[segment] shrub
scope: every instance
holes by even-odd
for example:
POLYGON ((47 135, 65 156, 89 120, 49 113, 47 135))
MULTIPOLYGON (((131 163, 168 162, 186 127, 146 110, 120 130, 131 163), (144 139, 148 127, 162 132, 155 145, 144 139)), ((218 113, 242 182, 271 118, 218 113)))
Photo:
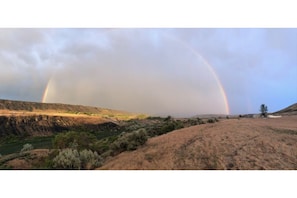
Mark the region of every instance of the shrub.
POLYGON ((49 153, 40 164, 37 165, 37 168, 47 169, 51 169, 55 166, 54 165, 53 159, 59 154, 59 150, 55 149, 52 149, 49 153))
POLYGON ((67 148, 68 149, 64 149, 61 151, 59 153, 53 160, 53 166, 54 168, 69 169, 80 169, 81 165, 81 160, 80 160, 78 151, 76 150, 71 149, 67 148))
POLYGON ((71 148, 80 150, 85 149, 91 149, 92 146, 97 140, 96 136, 90 133, 86 132, 79 132, 69 131, 71 132, 61 133, 57 135, 56 135, 53 141, 53 147, 58 149, 71 148))
POLYGON ((94 168, 99 166, 102 165, 102 160, 103 160, 101 156, 96 152, 92 152, 91 150, 84 149, 78 154, 80 154, 81 166, 82 169, 94 169, 94 168))
POLYGON ((201 119, 200 121, 199 119, 199 124, 205 124, 205 122, 201 119))
POLYGON ((207 120, 207 123, 213 123, 218 122, 220 121, 216 118, 211 118, 207 120))
POLYGON ((102 157, 96 152, 94 152, 90 150, 85 149, 79 152, 75 149, 73 149, 68 148, 60 151, 58 155, 53 159, 53 166, 54 168, 63 169, 93 169, 96 167, 100 166, 102 163, 102 157))
POLYGON ((118 139, 114 141, 111 145, 112 152, 113 154, 117 154, 124 151, 129 150, 133 150, 137 149, 137 147, 144 144, 147 140, 148 139, 146 130, 144 129, 140 129, 138 130, 133 132, 121 134, 118 139))
POLYGON ((210 123, 215 123, 215 120, 213 119, 208 119, 207 122, 210 123))
POLYGON ((113 154, 117 154, 119 153, 127 150, 128 146, 129 142, 128 144, 128 140, 127 138, 123 136, 124 137, 120 137, 119 139, 112 143, 110 147, 113 152, 113 154))
POLYGON ((180 122, 174 121, 170 121, 172 122, 168 122, 166 123, 161 127, 158 135, 161 135, 177 129, 183 128, 183 124, 179 121, 180 122))
POLYGON ((172 121, 163 122, 150 127, 147 127, 147 135, 150 137, 158 136, 169 132, 177 129, 184 128, 184 125, 188 123, 183 123, 182 121, 178 120, 177 121, 171 120, 172 121))
POLYGON ((172 117, 170 115, 168 116, 163 120, 167 122, 168 121, 172 120, 172 117))
POLYGON ((133 150, 137 149, 138 146, 142 145, 146 142, 148 138, 147 139, 147 134, 145 129, 140 129, 132 133, 127 135, 127 138, 129 143, 127 149, 128 150, 133 150))
POLYGON ((24 144, 23 147, 20 152, 22 152, 29 151, 33 149, 33 146, 32 145, 27 143, 28 144, 24 144))
POLYGON ((146 118, 149 120, 162 120, 164 119, 159 116, 150 116, 146 118))

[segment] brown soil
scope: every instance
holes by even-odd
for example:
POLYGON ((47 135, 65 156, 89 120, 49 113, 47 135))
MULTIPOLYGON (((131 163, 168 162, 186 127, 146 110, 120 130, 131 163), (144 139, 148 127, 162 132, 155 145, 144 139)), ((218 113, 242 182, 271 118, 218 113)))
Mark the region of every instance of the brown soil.
POLYGON ((11 160, 6 163, 7 166, 12 168, 13 169, 23 170, 27 170, 31 168, 31 166, 30 162, 29 162, 25 159, 21 159, 18 158, 11 160))
POLYGON ((151 170, 155 169, 162 170, 178 169, 179 170, 188 169, 192 170, 215 169, 231 169, 250 170, 273 169, 282 170, 286 169, 297 170, 297 116, 285 116, 281 118, 273 119, 252 118, 221 120, 217 123, 200 125, 174 131, 164 135, 149 139, 147 143, 142 147, 132 152, 125 152, 115 157, 108 160, 100 169, 145 170, 151 170))
POLYGON ((28 151, 28 155, 21 157, 13 159, 5 163, 6 166, 12 168, 10 169, 23 170, 27 170, 32 169, 35 163, 37 163, 44 158, 45 158, 49 155, 50 151, 49 149, 33 149, 35 150, 28 151))

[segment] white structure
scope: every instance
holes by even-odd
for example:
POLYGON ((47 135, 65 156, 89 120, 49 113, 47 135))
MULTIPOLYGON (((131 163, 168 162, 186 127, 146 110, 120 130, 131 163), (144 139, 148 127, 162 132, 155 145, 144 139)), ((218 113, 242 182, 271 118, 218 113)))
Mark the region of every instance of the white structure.
POLYGON ((280 116, 268 115, 268 118, 281 118, 283 116, 280 116))

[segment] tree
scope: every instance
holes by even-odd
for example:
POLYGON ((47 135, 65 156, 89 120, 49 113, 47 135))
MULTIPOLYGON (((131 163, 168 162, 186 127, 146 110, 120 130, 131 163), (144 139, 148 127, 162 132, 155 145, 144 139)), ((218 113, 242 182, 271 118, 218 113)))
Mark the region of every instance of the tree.
POLYGON ((267 107, 265 104, 261 104, 260 108, 261 116, 261 117, 264 116, 262 117, 267 117, 268 108, 267 107))

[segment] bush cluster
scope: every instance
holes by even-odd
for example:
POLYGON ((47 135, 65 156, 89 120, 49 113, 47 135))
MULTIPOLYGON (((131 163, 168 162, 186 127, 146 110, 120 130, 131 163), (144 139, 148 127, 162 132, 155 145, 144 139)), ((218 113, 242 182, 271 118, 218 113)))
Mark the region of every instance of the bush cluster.
POLYGON ((33 150, 33 146, 32 145, 27 143, 28 144, 24 144, 23 147, 20 152, 23 152, 33 150))
POLYGON ((128 133, 124 133, 119 136, 111 145, 110 148, 112 152, 113 155, 115 155, 119 153, 124 151, 128 151, 137 149, 137 147, 144 144, 147 140, 148 139, 146 130, 144 129, 139 129, 139 130, 132 132, 128 133))
POLYGON ((61 133, 57 135, 56 135, 53 141, 53 147, 57 149, 71 148, 80 150, 85 149, 92 149, 92 148, 94 144, 97 140, 96 136, 90 133, 86 132, 79 132, 69 131, 71 132, 61 133))
POLYGON ((218 122, 220 121, 216 118, 211 118, 207 120, 207 123, 213 123, 218 122))
POLYGON ((184 127, 184 124, 180 121, 169 120, 172 118, 167 118, 167 121, 164 123, 159 124, 149 128, 147 131, 148 136, 151 137, 158 136, 164 134, 165 134, 174 130, 180 129, 184 127))
POLYGON ((85 149, 81 151, 76 150, 76 149, 67 148, 62 150, 61 150, 57 156, 53 159, 53 166, 54 168, 63 169, 93 169, 101 165, 102 163, 102 157, 95 152, 85 149))
MULTIPOLYGON (((83 132, 76 132, 72 131, 56 135, 53 141, 53 148, 62 149, 58 154, 56 154, 52 161, 52 167, 64 169, 91 169, 100 166, 103 161, 103 158, 110 156, 114 156, 122 152, 127 151, 135 150, 146 142, 148 138, 164 134, 187 126, 191 126, 199 124, 204 124, 203 120, 199 118, 195 118, 186 120, 177 120, 169 116, 162 119, 158 117, 156 118, 152 117, 148 119, 154 120, 153 124, 149 122, 143 122, 136 120, 132 120, 126 121, 127 125, 123 126, 119 131, 126 131, 119 134, 118 132, 110 134, 110 130, 106 130, 109 132, 109 136, 102 138, 99 133, 103 133, 100 131, 96 137, 93 133, 83 132)), ((206 120, 209 124, 218 121, 216 118, 206 120)))

